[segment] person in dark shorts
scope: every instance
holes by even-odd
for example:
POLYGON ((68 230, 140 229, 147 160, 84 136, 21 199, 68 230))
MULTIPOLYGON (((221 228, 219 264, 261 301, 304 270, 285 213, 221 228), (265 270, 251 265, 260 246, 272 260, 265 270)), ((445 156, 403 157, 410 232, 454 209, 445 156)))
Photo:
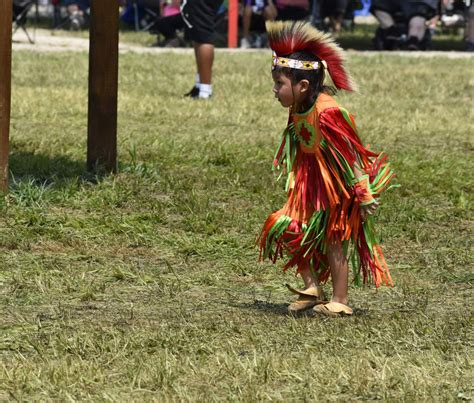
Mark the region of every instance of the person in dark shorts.
POLYGON ((181 6, 181 14, 184 21, 187 37, 193 41, 197 68, 197 72, 195 85, 192 90, 185 95, 195 98, 204 99, 209 99, 212 94, 212 68, 214 57, 214 44, 216 17, 223 0, 184 0, 181 6))

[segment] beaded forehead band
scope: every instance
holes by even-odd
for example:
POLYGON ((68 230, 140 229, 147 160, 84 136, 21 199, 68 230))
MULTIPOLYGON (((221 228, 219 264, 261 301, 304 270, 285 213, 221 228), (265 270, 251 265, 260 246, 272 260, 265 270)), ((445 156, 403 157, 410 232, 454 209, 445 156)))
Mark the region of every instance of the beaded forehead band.
POLYGON ((272 70, 274 70, 277 66, 305 70, 316 70, 320 68, 320 64, 323 68, 327 68, 327 65, 325 61, 304 61, 277 56, 277 54, 273 51, 272 60, 272 70))

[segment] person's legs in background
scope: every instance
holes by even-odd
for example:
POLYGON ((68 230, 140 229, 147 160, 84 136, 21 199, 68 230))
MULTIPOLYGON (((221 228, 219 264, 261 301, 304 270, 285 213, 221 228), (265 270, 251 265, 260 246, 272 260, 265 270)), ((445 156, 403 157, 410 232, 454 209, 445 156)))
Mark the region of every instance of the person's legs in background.
POLYGON ((373 0, 372 4, 371 11, 378 21, 381 28, 386 31, 395 25, 395 21, 393 15, 397 10, 399 4, 393 4, 387 0, 373 0))
POLYGON ((468 17, 467 36, 467 50, 473 52, 474 52, 474 3, 469 7, 468 13, 468 17))
POLYGON ((399 40, 403 32, 397 24, 395 19, 395 15, 400 13, 403 9, 404 5, 410 0, 373 0, 370 10, 379 22, 379 29, 377 29, 374 41, 375 50, 392 50, 399 47, 399 40))
POLYGON ((329 28, 333 35, 337 36, 341 31, 344 18, 348 4, 348 0, 325 0, 322 2, 323 18, 326 17, 329 19, 329 28))
POLYGON ((273 2, 274 1, 269 0, 266 4, 263 10, 263 16, 266 22, 267 21, 274 21, 277 17, 277 9, 273 2))
POLYGON ((375 10, 374 14, 377 19, 379 23, 381 28, 386 30, 393 26, 395 22, 392 16, 387 12, 383 10, 375 10))
POLYGON ((275 21, 277 14, 277 10, 272 0, 247 0, 244 5, 242 24, 242 31, 241 48, 247 48, 254 47, 259 48, 263 46, 264 41, 263 37, 265 32, 265 21, 275 21), (255 30, 258 32, 254 42, 252 39, 251 30, 255 30))
POLYGON ((194 42, 195 55, 199 79, 199 91, 198 98, 207 98, 211 97, 212 93, 212 68, 214 60, 214 45, 209 43, 202 43, 194 42))
POLYGON ((242 36, 240 44, 240 48, 251 48, 251 41, 250 30, 253 11, 252 8, 251 1, 245 1, 244 6, 242 20, 242 36))
POLYGON ((437 0, 423 0, 425 1, 410 0, 405 8, 404 13, 408 18, 408 35, 407 50, 416 50, 425 49, 425 45, 421 44, 424 40, 427 29, 427 20, 431 19, 436 13, 438 2, 437 0))
POLYGON ((217 14, 223 0, 188 0, 182 8, 181 13, 184 23, 185 23, 188 36, 194 43, 194 47, 197 70, 196 81, 192 90, 185 95, 193 98, 208 99, 212 96, 212 70, 214 59, 214 47, 215 25, 217 14))

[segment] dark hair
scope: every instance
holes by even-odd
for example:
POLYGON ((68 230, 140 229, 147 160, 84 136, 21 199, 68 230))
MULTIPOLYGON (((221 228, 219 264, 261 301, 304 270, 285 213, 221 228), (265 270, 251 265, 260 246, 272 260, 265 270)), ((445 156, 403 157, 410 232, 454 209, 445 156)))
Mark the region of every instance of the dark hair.
MULTIPOLYGON (((324 83, 326 72, 326 68, 319 68, 316 70, 307 70, 295 69, 286 67, 276 66, 275 71, 289 78, 292 84, 295 85, 302 80, 307 80, 309 83, 309 91, 307 99, 307 103, 311 105, 316 101, 317 96, 321 93, 326 93, 332 95, 334 95, 337 91, 333 86, 325 86, 324 83)), ((316 61, 320 62, 321 60, 311 53, 303 51, 299 51, 282 57, 305 61, 316 61)))

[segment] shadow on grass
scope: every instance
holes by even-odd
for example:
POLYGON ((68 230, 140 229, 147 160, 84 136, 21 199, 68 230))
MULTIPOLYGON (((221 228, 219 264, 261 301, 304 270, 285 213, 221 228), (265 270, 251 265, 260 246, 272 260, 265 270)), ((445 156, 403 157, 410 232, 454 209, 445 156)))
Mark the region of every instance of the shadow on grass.
POLYGON ((77 178, 86 179, 89 175, 86 170, 86 165, 84 161, 77 161, 64 156, 56 156, 52 157, 45 155, 22 151, 14 151, 10 154, 9 161, 9 167, 11 174, 14 178, 34 178, 35 180, 48 182, 52 178, 64 179, 69 178, 77 178))
MULTIPOLYGON (((267 301, 257 300, 252 301, 254 302, 242 303, 230 303, 229 305, 237 308, 260 311, 265 313, 270 314, 281 316, 291 316, 296 318, 313 317, 318 315, 314 313, 312 309, 307 310, 295 315, 290 315, 288 312, 288 304, 284 303, 272 303, 267 301)), ((355 308, 353 310, 353 316, 358 317, 362 317, 369 316, 369 309, 355 308)))
POLYGON ((267 301, 257 300, 252 301, 254 302, 236 303, 229 303, 229 305, 233 307, 242 309, 255 310, 270 314, 288 316, 287 304, 281 303, 272 303, 267 301))
POLYGON ((51 156, 24 151, 14 151, 10 153, 9 160, 10 182, 14 187, 27 182, 31 184, 38 184, 56 189, 60 189, 70 187, 71 183, 80 183, 97 184, 110 175, 108 173, 99 169, 95 172, 89 172, 86 168, 86 162, 75 160, 63 155, 57 156, 51 156))

